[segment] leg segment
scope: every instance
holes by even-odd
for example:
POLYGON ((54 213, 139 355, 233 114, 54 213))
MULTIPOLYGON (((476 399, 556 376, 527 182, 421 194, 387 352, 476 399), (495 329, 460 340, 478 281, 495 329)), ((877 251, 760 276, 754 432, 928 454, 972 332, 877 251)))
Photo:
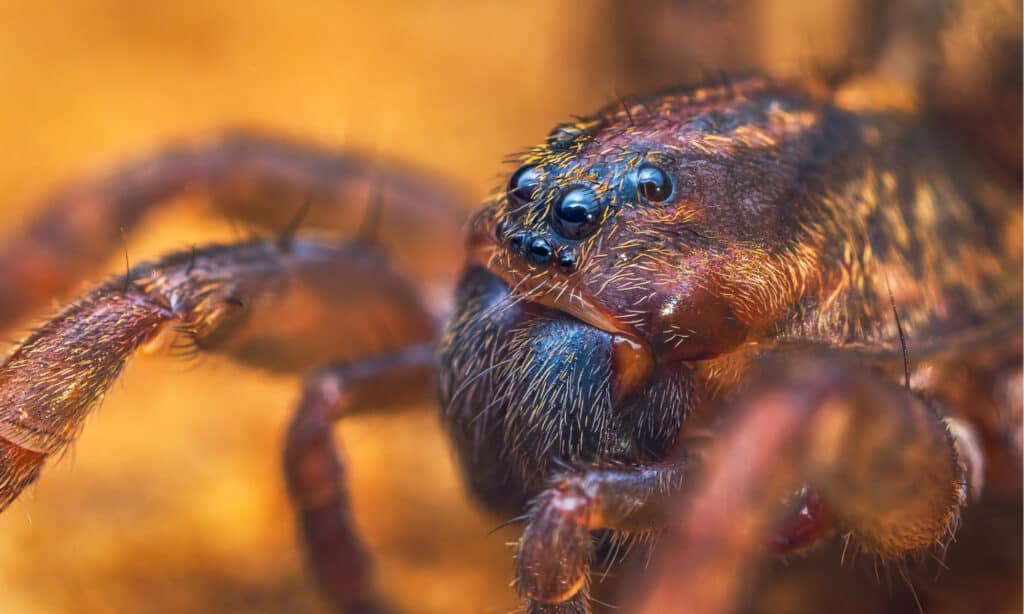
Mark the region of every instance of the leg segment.
POLYGON ((296 507, 300 532, 307 547, 307 557, 320 589, 336 609, 348 613, 368 613, 386 611, 374 595, 370 578, 370 561, 353 525, 345 480, 344 467, 332 440, 331 427, 333 421, 368 407, 399 406, 430 399, 430 370, 433 352, 431 343, 411 347, 399 352, 322 370, 308 378, 299 406, 288 431, 284 454, 284 469, 289 491, 296 507))
POLYGON ((0 367, 0 509, 7 506, 37 475, 46 458, 62 451, 77 434, 88 412, 99 402, 130 356, 141 346, 175 337, 191 349, 218 352, 277 371, 301 372, 335 358, 355 360, 433 341, 437 325, 407 281, 395 274, 377 254, 364 246, 341 246, 295 240, 286 249, 275 243, 254 242, 206 248, 172 255, 133 269, 127 277, 115 277, 74 303, 29 336, 0 367))
POLYGON ((887 559, 896 559, 949 541, 967 492, 965 480, 950 432, 931 406, 905 388, 892 384, 838 353, 816 352, 779 357, 765 368, 738 403, 732 421, 708 455, 707 476, 686 507, 683 519, 660 546, 652 592, 647 593, 638 612, 663 612, 682 608, 701 613, 732 612, 741 602, 765 543, 787 512, 780 499, 806 482, 820 494, 856 544, 887 559))
POLYGON ((61 295, 93 270, 120 242, 120 232, 130 229, 155 208, 183 195, 211 198, 220 213, 279 233, 305 201, 313 203, 305 223, 325 228, 355 230, 373 207, 380 236, 374 238, 409 271, 431 281, 446 280, 456 268, 463 251, 457 239, 467 206, 462 195, 414 170, 373 164, 365 158, 281 140, 236 133, 196 144, 173 147, 137 161, 129 162, 92 181, 75 184, 56 194, 39 207, 40 213, 0 251, 0 322, 9 322, 39 304, 61 295))
POLYGON ((530 602, 530 611, 548 614, 589 611, 588 598, 589 567, 593 547, 591 532, 600 529, 612 529, 622 531, 644 531, 666 526, 666 514, 680 489, 689 463, 685 459, 661 465, 630 468, 594 469, 562 476, 536 499, 531 509, 517 558, 517 588, 530 602))

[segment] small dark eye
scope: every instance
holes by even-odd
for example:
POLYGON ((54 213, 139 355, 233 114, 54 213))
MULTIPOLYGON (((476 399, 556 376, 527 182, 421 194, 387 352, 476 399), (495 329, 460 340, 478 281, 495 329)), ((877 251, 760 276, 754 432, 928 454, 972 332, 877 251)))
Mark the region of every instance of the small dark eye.
POLYGON ((575 186, 564 192, 554 209, 554 225, 556 232, 565 238, 572 240, 580 239, 596 230, 601 220, 604 204, 589 187, 575 186))
POLYGON ((663 202, 667 200, 671 197, 673 190, 672 182, 666 173, 657 167, 649 165, 644 165, 639 168, 637 172, 637 184, 639 193, 647 200, 653 202, 663 202))
POLYGON ((508 189, 508 194, 511 201, 518 205, 522 205, 528 203, 534 199, 539 182, 539 172, 537 168, 533 166, 523 166, 514 173, 510 181, 508 189))
POLYGON ((559 254, 556 260, 557 265, 563 272, 568 273, 575 271, 577 263, 575 254, 567 250, 559 254))
POLYGON ((543 237, 535 237, 528 243, 526 254, 528 260, 532 263, 538 266, 547 265, 551 260, 553 251, 551 246, 543 237))
POLYGON ((570 124, 563 124, 555 128, 550 134, 547 139, 547 144, 553 151, 560 152, 568 151, 576 141, 583 133, 582 129, 577 125, 569 123, 570 124))

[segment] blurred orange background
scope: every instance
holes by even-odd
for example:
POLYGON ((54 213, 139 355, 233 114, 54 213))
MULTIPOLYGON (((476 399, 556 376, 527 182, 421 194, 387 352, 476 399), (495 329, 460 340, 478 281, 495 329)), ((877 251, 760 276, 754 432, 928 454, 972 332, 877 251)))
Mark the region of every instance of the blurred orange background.
MULTIPOLYGON (((225 126, 243 125, 416 163, 461 185, 478 200, 503 179, 502 157, 540 140, 550 127, 573 113, 587 113, 624 90, 614 73, 615 51, 605 40, 610 8, 606 2, 374 2, 292 1, 151 3, 123 0, 55 3, 5 0, 0 2, 0 183, 4 188, 0 232, 15 233, 40 199, 68 179, 94 174, 173 139, 206 135, 225 126)), ((278 466, 283 428, 297 399, 297 380, 258 373, 210 357, 194 368, 160 357, 135 360, 67 457, 50 465, 39 482, 0 517, 0 612, 21 614, 137 612, 322 612, 305 575, 278 466)), ((397 415, 351 419, 336 429, 351 469, 356 517, 377 560, 378 584, 396 606, 411 612, 508 612, 518 607, 510 582, 514 529, 488 533, 501 519, 483 517, 465 498, 431 407, 397 415)), ((745 55, 782 63, 805 56, 803 30, 825 51, 848 14, 850 3, 821 4, 825 9, 793 1, 755 3, 761 39, 746 41, 745 55)), ((134 263, 195 243, 235 236, 229 225, 176 206, 151 217, 128 239, 127 250, 134 263)), ((714 55, 735 37, 714 40, 707 30, 704 67, 717 68, 714 55)), ((109 262, 91 281, 124 266, 118 245, 109 262)), ((32 322, 5 323, 9 339, 17 338, 32 322)))

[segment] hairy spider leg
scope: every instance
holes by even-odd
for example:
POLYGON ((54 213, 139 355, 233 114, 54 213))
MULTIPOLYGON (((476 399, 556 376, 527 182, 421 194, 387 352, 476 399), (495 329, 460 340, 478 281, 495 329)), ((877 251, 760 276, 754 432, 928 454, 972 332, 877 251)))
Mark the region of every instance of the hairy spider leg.
POLYGON ((297 210, 308 208, 301 224, 355 235, 366 230, 366 220, 375 220, 371 242, 380 245, 420 282, 442 283, 450 279, 463 255, 458 236, 471 203, 460 192, 416 170, 391 163, 379 164, 358 153, 335 151, 309 144, 236 131, 203 141, 180 144, 125 163, 96 178, 68 185, 41 203, 35 216, 0 249, 0 321, 9 322, 55 297, 61 298, 122 244, 122 233, 131 231, 145 216, 183 196, 212 201, 214 213, 272 233, 293 232, 297 210))
POLYGON ((731 422, 708 453, 708 473, 681 509, 655 560, 648 594, 635 594, 631 603, 637 612, 664 612, 680 607, 704 614, 733 612, 742 605, 754 571, 763 561, 766 538, 787 512, 780 497, 806 483, 822 494, 855 546, 897 564, 904 559, 946 545, 952 537, 967 497, 970 468, 957 454, 956 439, 933 405, 899 384, 885 380, 841 352, 812 350, 768 357, 750 386, 732 409, 731 422))
POLYGON ((329 421, 362 407, 398 404, 430 397, 429 366, 438 324, 410 282, 395 272, 379 253, 365 245, 316 242, 298 237, 283 247, 280 242, 253 241, 184 251, 135 267, 125 276, 114 277, 70 305, 23 341, 0 368, 0 510, 8 505, 38 476, 47 458, 64 452, 81 429, 88 412, 99 403, 132 354, 144 344, 161 344, 173 336, 187 351, 217 353, 274 371, 298 373, 330 363, 341 364, 311 376, 286 441, 285 464, 288 485, 297 507, 302 535, 307 539, 310 562, 325 594, 341 611, 380 611, 370 590, 366 558, 352 529, 341 465, 330 442, 329 421))

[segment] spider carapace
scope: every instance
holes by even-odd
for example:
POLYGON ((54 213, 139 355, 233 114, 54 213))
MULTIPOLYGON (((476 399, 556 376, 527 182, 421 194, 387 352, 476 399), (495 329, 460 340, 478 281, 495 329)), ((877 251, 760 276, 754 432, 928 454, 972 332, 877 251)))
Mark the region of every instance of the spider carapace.
POLYGON ((752 579, 773 553, 804 551, 834 536, 903 570, 907 560, 943 549, 955 534, 965 505, 982 497, 1019 501, 1019 398, 1007 393, 1020 381, 1021 190, 918 114, 914 96, 888 84, 859 79, 841 85, 754 77, 620 102, 555 129, 541 145, 523 155, 505 187, 468 222, 465 263, 450 312, 442 321, 424 291, 429 250, 454 243, 458 200, 436 186, 315 148, 237 134, 165 152, 59 195, 28 234, 4 253, 8 310, 22 308, 75 278, 109 243, 109 230, 91 234, 72 213, 90 206, 92 228, 113 228, 183 190, 207 190, 223 210, 283 233, 273 239, 195 248, 135 267, 75 301, 21 343, 0 369, 0 498, 5 506, 36 478, 46 459, 63 451, 135 350, 175 339, 195 351, 219 352, 269 369, 310 374, 284 446, 285 470, 312 569, 329 603, 343 611, 380 611, 329 429, 342 416, 428 397, 434 391, 470 489, 488 508, 526 524, 516 558, 516 585, 531 612, 589 612, 591 559, 629 537, 667 529, 644 580, 633 579, 618 602, 628 611, 726 612, 750 603, 752 579), (380 239, 343 242, 296 232, 282 207, 269 207, 253 194, 308 194, 303 226, 338 227, 350 218, 353 186, 376 185, 381 207, 380 239), (25 262, 71 251, 82 257, 44 285, 25 262))

